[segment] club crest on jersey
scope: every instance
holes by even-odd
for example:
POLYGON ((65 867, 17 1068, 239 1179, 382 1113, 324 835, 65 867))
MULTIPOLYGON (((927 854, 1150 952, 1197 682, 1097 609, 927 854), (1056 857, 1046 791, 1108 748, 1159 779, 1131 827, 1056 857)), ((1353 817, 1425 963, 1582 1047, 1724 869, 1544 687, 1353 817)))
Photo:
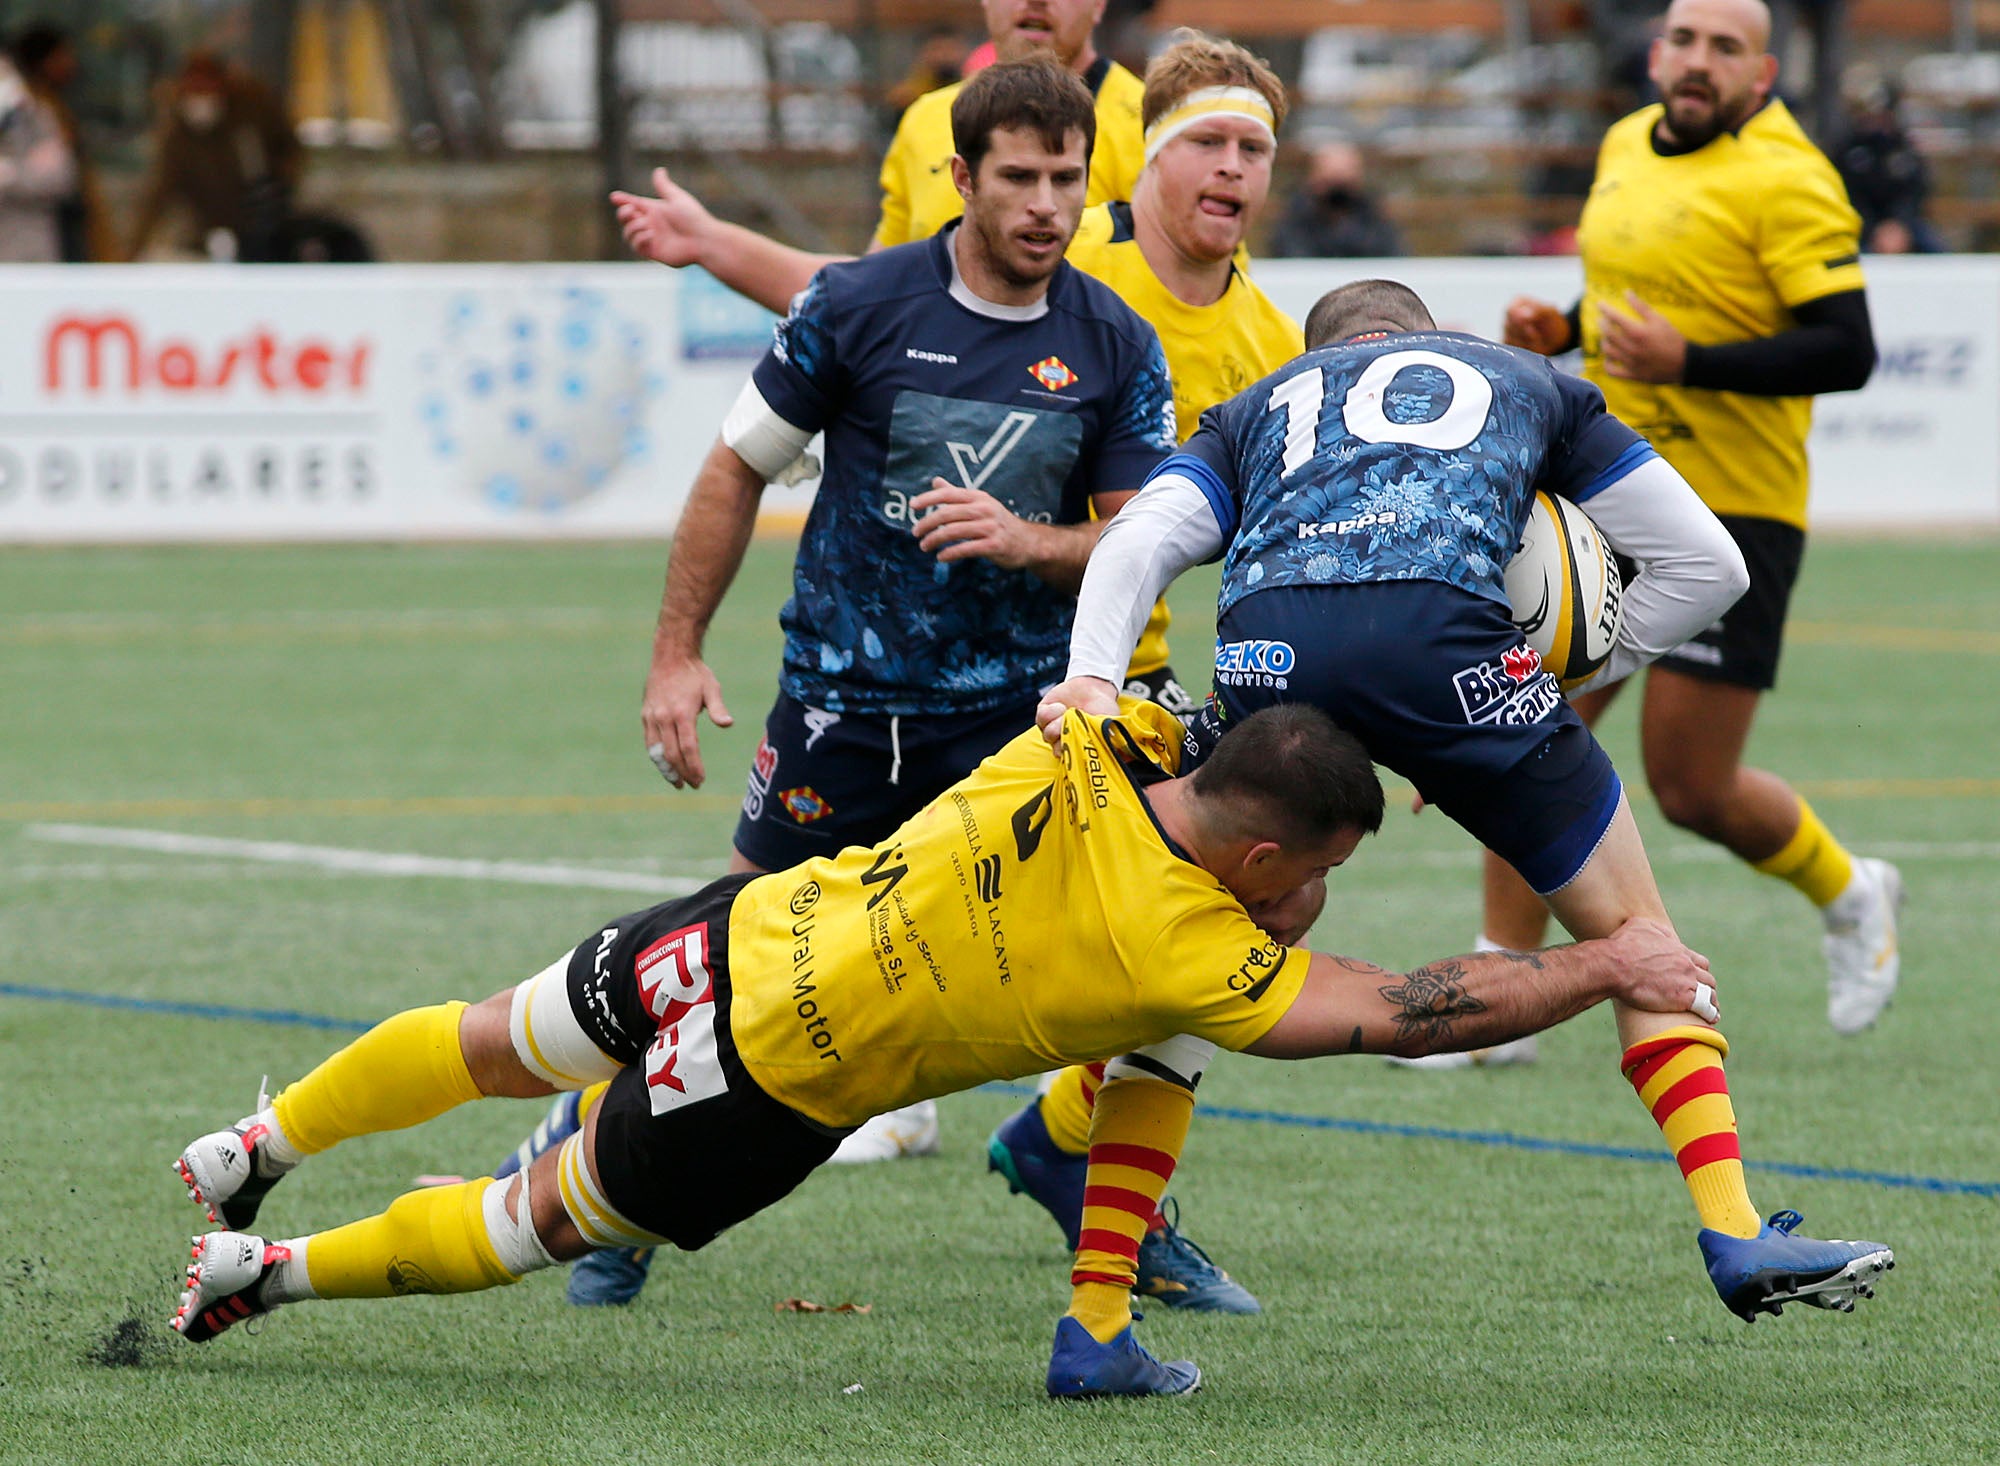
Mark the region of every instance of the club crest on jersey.
POLYGON ((1028 367, 1029 374, 1049 392, 1059 392, 1075 384, 1080 379, 1058 356, 1051 355, 1028 367))
POLYGON ((781 792, 778 799, 796 822, 803 824, 812 822, 824 817, 832 812, 832 805, 809 786, 802 786, 781 792))

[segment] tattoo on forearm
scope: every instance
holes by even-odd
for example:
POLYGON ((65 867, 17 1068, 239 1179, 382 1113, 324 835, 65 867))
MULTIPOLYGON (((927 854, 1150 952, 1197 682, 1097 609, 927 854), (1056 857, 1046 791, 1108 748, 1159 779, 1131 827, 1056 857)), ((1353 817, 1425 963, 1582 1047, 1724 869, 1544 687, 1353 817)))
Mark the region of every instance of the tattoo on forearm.
POLYGON ((1348 1048, 1348 1053, 1357 1054, 1364 1051, 1364 1042, 1363 1029, 1361 1025, 1356 1025, 1353 1030, 1348 1048))
POLYGON ((1539 951, 1521 951, 1509 949, 1500 949, 1487 954, 1538 970, 1544 970, 1545 963, 1539 951))
POLYGON ((1378 988, 1379 995, 1399 1009, 1396 1015, 1398 1043, 1420 1038, 1431 1049, 1449 1049, 1453 1041, 1453 1025, 1458 1018, 1487 1011, 1487 1005, 1466 993, 1464 986, 1464 966, 1458 959, 1447 959, 1410 971, 1399 986, 1378 988))

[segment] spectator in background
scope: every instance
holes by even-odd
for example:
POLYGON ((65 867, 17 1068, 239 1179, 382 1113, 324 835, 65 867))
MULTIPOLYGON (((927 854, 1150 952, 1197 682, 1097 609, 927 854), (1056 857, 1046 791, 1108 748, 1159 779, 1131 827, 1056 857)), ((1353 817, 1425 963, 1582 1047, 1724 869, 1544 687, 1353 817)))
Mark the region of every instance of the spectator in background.
POLYGON ((0 57, 0 263, 55 263, 61 260, 58 206, 74 189, 76 175, 75 160, 54 114, 34 94, 12 62, 0 57))
POLYGON ((1923 216, 1930 189, 1929 165, 1912 141, 1900 117, 1898 90, 1888 81, 1870 69, 1851 78, 1847 89, 1851 106, 1849 130, 1831 154, 1862 224, 1862 248, 1875 253, 1941 252, 1946 247, 1934 227, 1923 216))
POLYGON ((77 52, 66 32, 51 23, 36 23, 23 30, 9 44, 7 50, 27 89, 58 123, 75 171, 72 189, 56 206, 60 259, 72 263, 110 260, 115 252, 95 175, 84 149, 78 120, 66 96, 79 71, 77 52))
POLYGON ((969 49, 965 36, 953 26, 937 26, 923 34, 910 68, 903 78, 890 87, 885 95, 891 123, 917 98, 960 80, 969 49))
POLYGON ((190 53, 171 89, 167 110, 157 130, 154 158, 126 254, 135 258, 144 250, 162 216, 171 206, 189 215, 191 248, 217 258, 266 263, 292 257, 287 228, 302 161, 301 149, 283 106, 259 82, 230 68, 211 52, 190 53))
POLYGON ((1345 141, 1324 144, 1312 154, 1304 189, 1293 197, 1273 237, 1269 253, 1278 257, 1310 258, 1398 256, 1404 252, 1400 234, 1366 190, 1364 162, 1360 149, 1345 141))

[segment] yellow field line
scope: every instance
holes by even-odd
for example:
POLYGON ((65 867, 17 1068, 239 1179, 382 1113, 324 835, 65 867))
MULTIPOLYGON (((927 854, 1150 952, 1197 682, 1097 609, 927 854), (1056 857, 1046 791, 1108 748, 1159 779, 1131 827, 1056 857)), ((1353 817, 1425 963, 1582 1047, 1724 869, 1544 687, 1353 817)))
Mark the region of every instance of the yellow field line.
POLYGON ((1793 621, 1786 624, 1785 635, 1788 642, 1825 646, 1853 646, 1905 651, 1989 654, 2000 654, 2000 632, 1942 628, 1933 629, 1858 625, 1832 622, 1793 621))

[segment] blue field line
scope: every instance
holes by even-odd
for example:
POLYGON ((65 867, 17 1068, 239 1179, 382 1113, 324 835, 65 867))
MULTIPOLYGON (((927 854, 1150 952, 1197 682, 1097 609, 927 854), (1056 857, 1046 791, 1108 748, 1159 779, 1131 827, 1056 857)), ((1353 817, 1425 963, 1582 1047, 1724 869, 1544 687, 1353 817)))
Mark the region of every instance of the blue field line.
MULTIPOLYGON (((1432 1140, 1560 1155, 1652 1163, 1671 1163, 1673 1157, 1664 1150, 1549 1139, 1512 1133, 1351 1119, 1222 1106, 1197 1105, 1196 1114, 1209 1118, 1383 1137, 1432 1140)), ((272 1023, 351 1033, 365 1032, 374 1022, 288 1010, 177 1002, 0 982, 0 996, 60 1002, 151 1014, 272 1023)), ((2000 1182, 1983 1182, 1765 1161, 1745 1161, 1746 1169, 1805 1179, 1846 1181, 1936 1193, 2000 1198, 2000 1182)), ((1038 1092, 1032 1085, 995 1083, 981 1086, 986 1091, 1031 1096, 1038 1092)))
POLYGON ((177 1002, 0 982, 0 996, 45 1000, 152 1014, 261 1022, 351 1033, 364 1032, 375 1025, 373 1021, 347 1019, 290 1010, 250 1008, 230 1005, 177 1002))

